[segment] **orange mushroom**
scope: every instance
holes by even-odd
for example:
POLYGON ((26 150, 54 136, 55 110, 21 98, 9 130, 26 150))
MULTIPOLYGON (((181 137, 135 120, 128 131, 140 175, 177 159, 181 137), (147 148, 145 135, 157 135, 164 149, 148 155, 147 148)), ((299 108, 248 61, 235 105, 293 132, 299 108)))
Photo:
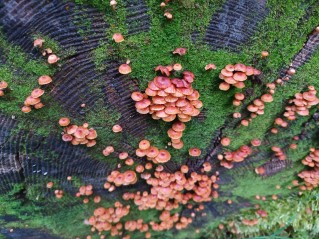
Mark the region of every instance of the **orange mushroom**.
POLYGON ((118 70, 119 70, 120 73, 125 75, 131 73, 132 69, 131 68, 128 64, 124 64, 120 65, 118 70))
POLYGON ((124 41, 124 38, 122 34, 120 33, 115 33, 112 38, 116 43, 119 43, 124 41))
POLYGON ((190 148, 189 151, 189 155, 195 157, 197 157, 201 155, 201 150, 198 148, 190 148))
POLYGON ((38 80, 38 84, 40 85, 44 85, 48 84, 52 82, 52 78, 50 76, 46 75, 43 75, 39 77, 38 80))

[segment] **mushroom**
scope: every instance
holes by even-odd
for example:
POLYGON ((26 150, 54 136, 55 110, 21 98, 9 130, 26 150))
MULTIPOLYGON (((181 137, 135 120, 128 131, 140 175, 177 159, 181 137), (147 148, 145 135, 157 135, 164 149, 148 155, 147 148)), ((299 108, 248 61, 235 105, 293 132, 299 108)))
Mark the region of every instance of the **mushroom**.
POLYGON ((53 54, 51 54, 50 56, 49 54, 48 61, 49 64, 54 64, 55 63, 60 59, 57 55, 53 54))
POLYGON ((226 137, 225 137, 221 139, 221 144, 224 146, 229 146, 231 141, 230 138, 226 137))
POLYGON ((212 70, 213 68, 215 70, 216 69, 216 65, 214 64, 210 64, 212 63, 208 64, 205 66, 205 70, 208 71, 212 70))
POLYGON ((26 106, 26 105, 22 107, 21 111, 25 113, 29 113, 31 111, 31 107, 30 106, 26 106))
POLYGON ((5 90, 8 86, 7 82, 3 81, 0 81, 0 90, 5 90))
POLYGON ((128 64, 122 64, 118 67, 120 68, 118 69, 120 73, 125 75, 131 73, 132 69, 131 68, 128 64))
POLYGON ((70 119, 66 117, 62 117, 61 119, 60 117, 59 124, 59 125, 64 127, 69 125, 70 123, 70 119))
POLYGON ((122 34, 120 33, 115 33, 112 38, 116 43, 119 43, 124 41, 124 38, 122 34))
POLYGON ((198 148, 190 148, 189 151, 189 155, 195 157, 197 157, 201 155, 201 150, 198 148))
POLYGON ((186 48, 176 48, 173 52, 173 54, 176 54, 181 55, 181 56, 186 54, 187 50, 186 48))
POLYGON ((112 129, 113 132, 116 133, 122 132, 122 127, 119 125, 117 124, 113 126, 112 129))
POLYGON ((43 75, 39 77, 38 80, 39 85, 44 85, 48 84, 52 82, 52 78, 49 76, 47 75, 43 75))
POLYGON ((45 40, 41 38, 38 38, 34 40, 34 47, 38 47, 42 48, 43 44, 45 41, 45 40))
POLYGON ((266 51, 262 51, 261 54, 262 58, 264 58, 268 56, 270 54, 266 51))
POLYGON ((43 90, 39 88, 36 88, 38 89, 34 89, 31 93, 31 96, 34 98, 38 98, 42 96, 44 94, 44 90, 43 90))

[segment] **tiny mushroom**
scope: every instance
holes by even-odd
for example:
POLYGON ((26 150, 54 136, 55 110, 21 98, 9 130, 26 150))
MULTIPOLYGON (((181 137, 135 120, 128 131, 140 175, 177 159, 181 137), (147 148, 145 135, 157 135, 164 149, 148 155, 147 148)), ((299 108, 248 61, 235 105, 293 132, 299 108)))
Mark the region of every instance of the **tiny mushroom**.
POLYGON ((176 48, 173 52, 173 54, 177 54, 183 56, 181 55, 185 55, 187 50, 186 48, 176 48))
POLYGON ((122 132, 122 127, 119 125, 117 124, 113 126, 112 129, 113 132, 116 133, 122 132))
POLYGON ((118 69, 120 73, 125 75, 131 73, 132 71, 131 67, 127 64, 122 64, 118 67, 120 68, 118 69))
POLYGON ((44 85, 48 84, 52 82, 52 78, 50 76, 46 75, 43 75, 39 77, 38 80, 38 84, 40 85, 44 85))
POLYGON ((48 61, 49 64, 54 64, 55 63, 60 59, 57 55, 53 54, 51 54, 50 56, 49 54, 48 61))
POLYGON ((189 151, 189 155, 195 157, 202 155, 201 154, 201 150, 198 148, 190 148, 189 151))
POLYGON ((119 43, 124 41, 124 38, 122 34, 120 33, 115 33, 112 38, 116 43, 119 43))

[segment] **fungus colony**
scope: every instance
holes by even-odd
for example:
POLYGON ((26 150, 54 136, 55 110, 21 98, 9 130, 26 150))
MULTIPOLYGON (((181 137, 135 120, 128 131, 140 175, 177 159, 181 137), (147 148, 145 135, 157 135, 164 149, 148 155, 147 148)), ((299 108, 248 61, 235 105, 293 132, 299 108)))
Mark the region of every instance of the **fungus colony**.
POLYGON ((92 147, 96 144, 97 132, 92 128, 88 129, 89 125, 88 123, 84 123, 82 126, 78 126, 74 124, 70 126, 70 119, 64 117, 59 120, 59 125, 65 128, 62 136, 62 140, 66 142, 71 142, 72 145, 84 145, 84 144, 88 147, 92 147))
POLYGON ((173 123, 172 127, 167 131, 168 135, 171 140, 171 144, 173 148, 177 149, 181 149, 184 145, 182 141, 181 140, 183 133, 186 127, 184 123, 179 121, 178 121, 174 123, 173 123))
POLYGON ((7 82, 3 81, 0 81, 0 97, 4 96, 5 90, 6 90, 8 86, 7 82))
POLYGON ((39 38, 34 40, 34 47, 37 47, 41 49, 41 52, 43 56, 48 56, 47 61, 49 64, 53 64, 58 63, 56 62, 60 59, 55 53, 54 55, 52 49, 49 48, 43 49, 43 43, 46 41, 43 39, 39 38))
POLYGON ((305 185, 300 187, 301 190, 311 190, 314 188, 319 186, 319 149, 316 149, 312 148, 311 151, 302 161, 303 164, 312 168, 314 169, 310 170, 305 170, 299 173, 298 176, 304 180, 305 185))
MULTIPOLYGON (((33 105, 34 109, 39 109, 44 107, 44 105, 41 101, 41 97, 45 92, 44 90, 40 88, 35 88, 31 93, 25 100, 24 102, 24 106, 22 107, 21 111, 25 113, 28 113, 33 109, 31 108, 33 105)), ((52 82, 52 78, 50 76, 46 75, 43 75, 38 78, 38 84, 41 86, 49 84, 52 82)))
POLYGON ((299 93, 295 94, 295 98, 294 99, 289 101, 290 104, 294 104, 291 106, 287 106, 284 115, 288 120, 295 120, 296 118, 296 113, 301 116, 308 116, 309 114, 309 109, 313 106, 318 104, 319 100, 316 96, 317 92, 313 86, 308 86, 309 91, 303 93, 299 93))
POLYGON ((223 80, 225 82, 223 82, 219 85, 219 89, 225 91, 229 90, 231 85, 235 86, 237 88, 241 89, 245 87, 244 81, 246 81, 249 75, 250 76, 254 75, 258 75, 262 72, 250 66, 247 66, 243 64, 238 63, 234 65, 229 64, 225 66, 226 67, 222 69, 220 75, 219 73, 219 78, 223 80))
POLYGON ((229 169, 233 168, 233 163, 236 162, 242 162, 246 158, 252 153, 252 149, 248 146, 247 145, 243 145, 237 150, 233 152, 225 152, 224 155, 220 154, 219 153, 218 158, 220 161, 220 165, 224 167, 229 169))
POLYGON ((175 78, 170 79, 169 76, 173 70, 173 66, 159 66, 154 70, 159 71, 165 76, 157 76, 149 83, 144 95, 140 92, 133 92, 131 96, 136 103, 135 106, 138 112, 142 114, 151 114, 153 119, 159 120, 160 119, 167 122, 173 121, 177 117, 182 122, 187 122, 191 120, 191 117, 196 116, 201 112, 199 110, 203 105, 199 98, 199 92, 192 88, 192 83, 195 77, 193 73, 189 71, 183 71, 183 79, 175 78))
POLYGON ((171 157, 170 153, 166 150, 162 149, 159 150, 157 147, 153 146, 151 146, 150 142, 147 140, 143 140, 139 142, 139 147, 136 151, 136 155, 139 157, 142 157, 147 156, 147 160, 151 161, 155 164, 164 163, 168 162, 171 158, 171 157))
MULTIPOLYGON (((168 151, 159 149, 151 145, 150 141, 143 139, 139 144, 136 154, 139 158, 146 156, 150 162, 140 164, 135 167, 135 172, 131 170, 127 170, 122 173, 116 170, 111 172, 108 176, 104 188, 110 191, 114 191, 116 187, 120 187, 134 184, 139 180, 137 174, 140 174, 140 178, 145 181, 150 187, 149 191, 137 192, 125 192, 121 197, 126 201, 132 200, 139 210, 144 210, 155 209, 162 212, 159 217, 159 221, 152 221, 144 223, 142 219, 121 221, 123 217, 130 213, 130 205, 125 206, 118 202, 114 204, 115 208, 106 208, 100 207, 94 210, 94 214, 88 220, 89 224, 92 225, 92 231, 96 230, 100 232, 106 231, 110 231, 111 236, 122 235, 124 230, 131 232, 138 231, 145 233, 145 238, 150 238, 151 234, 148 230, 159 231, 168 230, 174 227, 178 230, 186 228, 193 220, 177 213, 171 214, 171 211, 178 208, 182 205, 186 205, 189 209, 193 208, 192 203, 199 203, 211 201, 214 198, 218 198, 218 186, 217 182, 218 178, 218 173, 208 176, 207 172, 211 171, 211 163, 205 162, 202 169, 202 173, 190 172, 188 166, 184 165, 177 171, 173 173, 164 172, 164 167, 158 164, 153 172, 153 164, 165 163, 170 159, 170 155, 168 151)), ((88 196, 93 194, 91 185, 83 185, 75 196, 88 196)), ((109 146, 104 149, 103 154, 108 155, 114 151, 113 146, 109 146)), ((125 151, 118 156, 122 159, 126 159, 129 155, 125 151)), ((198 156, 201 153, 196 148, 198 156)), ((124 238, 131 238, 127 234, 124 238)), ((205 207, 200 205, 201 210, 205 207)))
POLYGON ((193 116, 199 115, 200 109, 203 105, 199 98, 199 92, 191 87, 195 77, 193 73, 189 71, 184 71, 182 80, 176 77, 168 78, 174 72, 181 71, 182 67, 180 64, 173 64, 175 65, 163 66, 160 65, 155 68, 155 71, 160 71, 163 76, 156 76, 153 80, 149 82, 144 94, 140 92, 133 92, 131 98, 136 102, 135 105, 137 111, 141 114, 151 114, 153 119, 157 120, 161 119, 166 122, 170 122, 178 118, 179 121, 173 124, 172 128, 168 130, 168 135, 171 139, 171 145, 176 149, 181 149, 183 146, 183 142, 181 141, 182 133, 185 129, 185 124, 182 123, 190 121, 193 116))

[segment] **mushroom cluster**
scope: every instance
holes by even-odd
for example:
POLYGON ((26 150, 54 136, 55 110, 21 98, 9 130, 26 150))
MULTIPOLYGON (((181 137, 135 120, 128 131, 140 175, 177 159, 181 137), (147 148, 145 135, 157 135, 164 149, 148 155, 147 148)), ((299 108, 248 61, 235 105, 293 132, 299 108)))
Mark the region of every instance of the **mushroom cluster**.
POLYGON ((114 170, 116 171, 112 171, 110 175, 107 178, 107 180, 110 184, 106 187, 110 188, 112 187, 112 183, 113 183, 115 187, 119 187, 123 185, 125 186, 135 184, 137 181, 137 176, 135 172, 131 170, 128 170, 123 173, 118 172, 120 171, 114 170))
POLYGON ((225 91, 229 90, 230 86, 232 85, 236 87, 237 88, 241 89, 245 87, 244 81, 246 81, 249 75, 250 76, 254 75, 258 75, 262 72, 250 66, 247 66, 243 64, 239 63, 238 63, 234 65, 229 64, 225 66, 226 67, 222 69, 220 75, 219 73, 219 78, 223 80, 225 82, 223 82, 219 85, 219 89, 225 91))
POLYGON ((173 148, 177 149, 181 149, 184 145, 182 141, 181 140, 183 133, 186 127, 184 123, 179 121, 178 121, 174 123, 173 123, 172 127, 167 131, 168 135, 171 140, 171 144, 173 148))
POLYGON ((164 76, 157 76, 149 83, 144 95, 140 92, 132 92, 131 98, 136 102, 135 106, 138 112, 142 114, 151 114, 153 119, 159 120, 160 119, 167 122, 173 121, 177 117, 182 122, 186 122, 190 121, 192 116, 197 116, 200 112, 199 110, 203 105, 199 99, 200 95, 198 91, 192 88, 192 83, 195 77, 193 73, 189 71, 183 71, 183 79, 175 78, 170 79, 169 76, 174 67, 171 66, 158 66, 156 69, 160 70, 164 76))
POLYGON ((134 203, 138 206, 139 210, 146 210, 152 208, 159 210, 164 210, 170 211, 179 207, 180 204, 187 204, 191 200, 197 203, 210 201, 212 197, 217 198, 219 193, 211 188, 218 189, 217 176, 213 175, 210 177, 205 174, 199 174, 193 171, 187 178, 188 167, 184 165, 183 171, 177 171, 174 173, 160 172, 156 171, 153 177, 149 177, 146 181, 148 185, 151 185, 150 193, 146 191, 134 193, 123 193, 123 200, 134 200, 134 203))
POLYGON ((151 221, 150 224, 152 228, 152 230, 157 231, 169 230, 173 228, 175 223, 175 227, 178 231, 179 230, 186 228, 192 221, 192 220, 193 219, 182 216, 180 218, 178 213, 175 213, 175 214, 171 216, 169 211, 165 210, 161 213, 159 220, 160 218, 160 222, 158 223, 151 221))
POLYGON ((43 39, 39 38, 34 40, 34 47, 37 47, 41 49, 41 52, 43 56, 48 56, 47 60, 49 64, 54 64, 60 59, 57 55, 53 54, 53 53, 52 49, 48 48, 44 49, 43 47, 43 43, 46 41, 43 39))
POLYGON ((89 125, 88 123, 84 123, 82 126, 78 126, 74 124, 70 125, 70 119, 65 117, 61 118, 60 117, 59 124, 60 126, 64 127, 62 138, 63 141, 67 142, 71 142, 72 145, 84 145, 84 144, 88 147, 92 147, 96 144, 97 132, 92 128, 88 129, 89 125))
POLYGON ((89 196, 93 194, 93 186, 91 185, 84 185, 79 188, 79 192, 75 195, 78 197, 83 196, 89 196))
POLYGON ((280 147, 274 146, 272 146, 271 149, 275 154, 276 157, 280 160, 286 160, 286 158, 287 158, 285 154, 280 147))
POLYGON ((278 125, 284 128, 286 128, 288 126, 288 122, 284 121, 283 119, 278 117, 279 118, 276 118, 274 123, 276 124, 274 125, 278 125))
POLYGON ((25 113, 28 113, 33 109, 31 108, 33 105, 34 109, 39 109, 43 107, 44 107, 44 105, 41 101, 41 97, 44 93, 45 91, 39 88, 35 89, 30 93, 32 94, 28 96, 24 102, 24 105, 21 110, 25 113))
POLYGON ((121 221, 120 220, 130 212, 130 205, 124 206, 119 202, 115 202, 114 207, 107 208, 101 207, 95 209, 93 215, 88 219, 90 226, 91 224, 95 231, 96 230, 100 232, 105 231, 109 231, 111 232, 111 236, 122 235, 123 224, 119 222, 121 221))
POLYGON ((63 197, 63 190, 56 190, 54 191, 56 198, 58 198, 59 199, 63 197))
POLYGON ((0 97, 4 96, 5 90, 7 89, 8 85, 6 81, 0 81, 0 97))
MULTIPOLYGON (((172 20, 173 18, 173 14, 172 16, 171 10, 165 10, 164 16, 169 20, 172 20)), ((166 9, 165 8, 170 1, 171 0, 166 0, 163 2, 161 2, 160 6, 162 9, 166 9)))
POLYGON ((147 140, 143 140, 139 142, 139 147, 140 148, 136 149, 136 154, 138 157, 142 157, 146 156, 147 158, 147 160, 151 161, 156 164, 169 162, 168 161, 172 158, 171 157, 170 153, 166 150, 164 149, 160 149, 160 150, 156 147, 155 146, 151 146, 150 142, 147 140))
POLYGON ((311 148, 310 151, 311 151, 302 161, 303 164, 312 168, 314 169, 312 170, 306 170, 299 173, 298 176, 304 180, 305 184, 305 186, 301 186, 300 188, 304 190, 307 189, 307 190, 311 190, 319 186, 319 149, 317 149, 311 148))
POLYGON ((233 163, 236 162, 241 162, 252 153, 252 149, 248 146, 247 145, 243 145, 237 150, 233 152, 225 152, 224 155, 218 155, 218 159, 222 162, 219 163, 224 167, 230 169, 233 167, 233 163))
POLYGON ((296 93, 294 99, 289 101, 290 104, 294 104, 291 106, 287 106, 284 115, 288 120, 295 120, 296 118, 296 113, 301 116, 308 116, 309 114, 309 109, 313 106, 318 104, 319 100, 316 95, 317 91, 316 91, 314 86, 310 86, 308 87, 309 91, 302 93, 296 93))

